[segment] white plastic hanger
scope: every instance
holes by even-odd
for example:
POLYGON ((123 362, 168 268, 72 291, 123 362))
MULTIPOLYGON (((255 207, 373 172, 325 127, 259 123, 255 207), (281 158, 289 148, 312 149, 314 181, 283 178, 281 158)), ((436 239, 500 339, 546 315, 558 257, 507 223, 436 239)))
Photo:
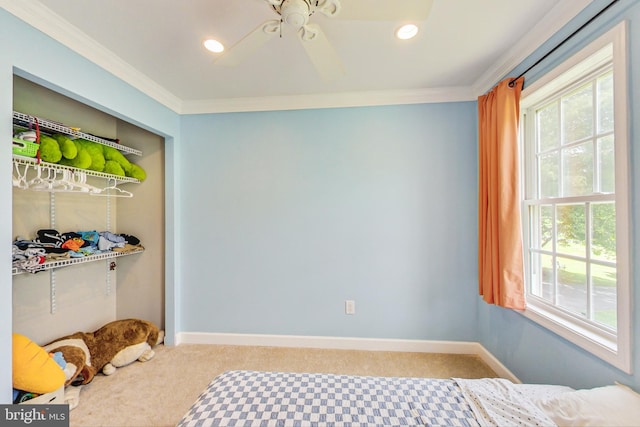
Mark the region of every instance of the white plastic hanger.
POLYGON ((43 174, 42 168, 39 164, 34 166, 36 172, 36 176, 30 180, 27 184, 30 190, 39 191, 47 191, 52 189, 50 171, 51 170, 47 169, 47 177, 44 179, 43 174))
POLYGON ((116 197, 124 197, 129 198, 133 197, 133 193, 122 189, 118 187, 115 178, 113 184, 104 188, 98 193, 91 193, 92 196, 116 197), (118 192, 115 194, 111 194, 109 190, 115 190, 118 192))
POLYGON ((89 184, 86 182, 87 176, 85 172, 77 170, 74 173, 71 180, 72 185, 76 188, 76 191, 85 193, 89 193, 90 195, 94 195, 99 194, 102 190, 99 188, 89 184))
POLYGON ((16 173, 13 177, 12 181, 14 186, 23 189, 28 189, 28 183, 26 178, 29 167, 28 163, 24 165, 24 169, 21 173, 19 163, 14 163, 14 168, 16 173))

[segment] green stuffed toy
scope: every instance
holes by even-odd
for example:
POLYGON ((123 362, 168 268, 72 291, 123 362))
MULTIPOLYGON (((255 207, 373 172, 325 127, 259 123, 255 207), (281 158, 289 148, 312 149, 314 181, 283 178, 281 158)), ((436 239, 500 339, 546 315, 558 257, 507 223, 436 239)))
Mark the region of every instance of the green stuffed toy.
POLYGON ((87 169, 96 171, 100 172, 104 171, 106 161, 104 156, 103 145, 88 140, 82 139, 77 139, 81 147, 84 148, 89 155, 91 159, 91 164, 87 169))
POLYGON ((62 134, 55 134, 51 136, 58 142, 63 158, 71 160, 76 158, 78 151, 76 144, 68 137, 62 134))
POLYGON ((144 181, 146 178, 146 173, 144 169, 140 166, 132 163, 130 172, 126 175, 132 178, 138 179, 140 181, 144 181))
POLYGON ((142 167, 131 162, 119 151, 115 148, 108 146, 104 146, 103 148, 106 161, 105 172, 120 176, 125 176, 137 179, 140 181, 146 180, 146 173, 142 167), (110 171, 106 171, 108 166, 110 171))
POLYGON ((40 135, 40 152, 42 160, 51 163, 59 163, 63 165, 81 169, 86 169, 124 177, 130 177, 143 182, 146 178, 146 172, 142 167, 129 161, 120 151, 113 147, 104 145, 80 138, 73 140, 63 134, 58 134, 50 136, 40 135))
POLYGON ((58 163, 62 157, 62 153, 60 149, 59 143, 53 138, 46 135, 40 134, 40 157, 43 161, 51 163, 58 163))
POLYGON ((66 158, 63 156, 59 163, 63 165, 69 166, 81 169, 88 169, 92 163, 92 159, 90 155, 87 151, 81 144, 78 140, 73 140, 74 146, 76 147, 77 155, 72 159, 66 158))
POLYGON ((107 160, 105 163, 105 169, 104 171, 105 173, 123 177, 126 176, 124 171, 121 165, 117 162, 113 160, 107 160))
POLYGON ((121 152, 114 148, 109 146, 105 146, 103 147, 105 159, 108 161, 112 161, 118 164, 125 173, 131 169, 131 162, 127 159, 125 157, 121 152))

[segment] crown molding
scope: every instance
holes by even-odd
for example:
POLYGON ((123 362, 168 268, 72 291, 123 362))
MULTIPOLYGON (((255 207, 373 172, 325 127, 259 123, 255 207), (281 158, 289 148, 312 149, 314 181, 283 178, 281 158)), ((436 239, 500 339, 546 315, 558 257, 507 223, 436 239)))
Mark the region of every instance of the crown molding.
POLYGON ((471 101, 476 99, 472 92, 471 87, 445 87, 441 88, 389 91, 373 91, 332 93, 280 96, 235 98, 212 100, 184 101, 181 112, 183 114, 193 114, 262 111, 313 109, 393 105, 454 102, 471 101))
POLYGON ((0 6, 18 18, 89 60, 175 112, 180 112, 182 101, 99 43, 48 8, 36 0, 0 0, 0 6))
POLYGON ((557 5, 543 17, 536 26, 510 48, 499 60, 495 61, 494 66, 490 68, 478 79, 473 83, 472 88, 475 97, 482 95, 492 88, 496 83, 519 65, 530 55, 591 3, 593 0, 572 0, 570 1, 559 1, 557 5))

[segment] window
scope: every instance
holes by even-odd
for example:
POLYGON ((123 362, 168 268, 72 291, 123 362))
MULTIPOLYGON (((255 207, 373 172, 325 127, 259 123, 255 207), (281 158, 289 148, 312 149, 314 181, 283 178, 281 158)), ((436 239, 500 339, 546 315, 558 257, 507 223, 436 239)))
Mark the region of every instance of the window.
POLYGON ((523 314, 626 372, 631 370, 630 270, 627 111, 627 98, 625 28, 623 22, 595 41, 523 91, 521 100, 523 204, 522 209, 527 308, 523 314))

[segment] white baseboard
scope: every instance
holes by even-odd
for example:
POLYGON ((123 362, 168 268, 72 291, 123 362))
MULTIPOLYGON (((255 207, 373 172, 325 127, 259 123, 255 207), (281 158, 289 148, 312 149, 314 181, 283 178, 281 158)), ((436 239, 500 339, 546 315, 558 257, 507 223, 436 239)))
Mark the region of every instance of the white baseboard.
POLYGON ((184 332, 176 334, 175 345, 186 344, 201 344, 261 346, 280 347, 309 348, 380 351, 464 354, 477 355, 501 377, 506 378, 516 383, 520 383, 519 379, 511 372, 496 358, 478 342, 414 340, 365 338, 310 336, 276 335, 246 334, 207 333, 184 332))
POLYGON ((479 351, 475 354, 477 355, 491 368, 502 378, 508 379, 514 383, 520 384, 521 380, 500 362, 498 359, 479 343, 477 343, 479 351))

